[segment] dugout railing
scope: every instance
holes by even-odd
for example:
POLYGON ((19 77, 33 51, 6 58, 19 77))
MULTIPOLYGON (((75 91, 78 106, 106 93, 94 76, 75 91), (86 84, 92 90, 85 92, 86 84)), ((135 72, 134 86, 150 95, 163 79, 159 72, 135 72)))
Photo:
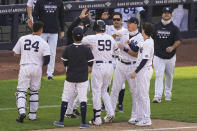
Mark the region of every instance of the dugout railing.
MULTIPOLYGON (((68 2, 64 2, 64 7, 65 11, 69 11, 70 12, 82 10, 83 8, 94 9, 118 8, 127 7, 133 7, 142 6, 146 8, 146 20, 151 22, 155 22, 155 18, 160 19, 161 11, 162 7, 167 5, 170 6, 174 7, 178 5, 178 4, 182 4, 187 8, 189 12, 188 21, 188 31, 182 32, 182 36, 185 38, 197 37, 197 0, 105 0, 101 1, 89 1, 71 2, 73 1, 68 2)), ((15 5, 0 5, 0 50, 8 50, 12 49, 15 44, 20 36, 25 34, 30 33, 30 31, 27 26, 26 23, 21 24, 20 20, 26 13, 26 4, 19 4, 15 5)), ((65 45, 65 39, 58 41, 58 45, 63 45, 63 42, 65 45)), ((66 21, 65 20, 66 25, 65 28, 69 27, 68 26, 66 21)))

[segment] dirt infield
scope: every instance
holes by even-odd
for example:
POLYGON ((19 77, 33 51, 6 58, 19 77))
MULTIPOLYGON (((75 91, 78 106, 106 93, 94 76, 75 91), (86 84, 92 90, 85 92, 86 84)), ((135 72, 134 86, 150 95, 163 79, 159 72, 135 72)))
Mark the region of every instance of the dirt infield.
MULTIPOLYGON (((193 39, 185 39, 182 44, 177 51, 177 59, 176 66, 192 66, 197 65, 197 55, 196 51, 197 47, 197 38, 193 39)), ((0 51, 0 80, 15 79, 17 78, 19 67, 18 62, 19 64, 19 59, 15 58, 13 55, 12 51, 0 51)), ((65 73, 64 70, 64 68, 62 62, 60 58, 64 49, 64 47, 58 47, 57 52, 56 62, 55 69, 55 75, 61 75, 65 73)), ((45 73, 46 68, 44 68, 44 74, 42 75, 46 75, 45 73)))
MULTIPOLYGON (((165 120, 154 119, 153 121, 152 119, 152 125, 147 127, 138 127, 125 122, 120 123, 116 123, 104 124, 101 126, 91 126, 91 128, 85 130, 90 131, 196 131, 197 129, 197 123, 190 123, 180 122, 165 120)), ((65 127, 63 128, 50 129, 38 130, 35 131, 80 131, 82 130, 78 128, 80 127, 65 127)))

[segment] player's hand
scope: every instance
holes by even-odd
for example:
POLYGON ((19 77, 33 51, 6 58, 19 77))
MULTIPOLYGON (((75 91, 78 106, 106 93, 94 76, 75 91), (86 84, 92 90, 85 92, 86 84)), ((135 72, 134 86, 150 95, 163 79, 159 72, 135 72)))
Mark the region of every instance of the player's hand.
POLYGON ((123 35, 120 33, 116 33, 112 35, 113 38, 120 37, 123 35))
POLYGON ((84 17, 88 16, 88 13, 86 13, 88 9, 86 8, 84 8, 81 13, 79 17, 81 18, 79 19, 83 19, 84 17))
POLYGON ((170 53, 175 49, 171 46, 166 48, 166 52, 170 53))
POLYGON ((62 32, 64 31, 60 32, 59 37, 61 40, 64 36, 64 32, 62 32))
POLYGON ((30 17, 27 21, 28 26, 31 28, 32 28, 33 24, 33 22, 31 18, 30 17))
POLYGON ((103 19, 108 19, 109 17, 109 15, 107 11, 106 11, 102 13, 101 18, 101 19, 105 20, 103 19))
POLYGON ((88 72, 91 73, 92 71, 92 67, 88 66, 88 72))
POLYGON ((125 44, 130 44, 130 40, 125 40, 125 44))
POLYGON ((132 78, 130 79, 134 79, 136 76, 136 72, 133 72, 130 77, 132 78))
POLYGON ((125 49, 124 48, 124 45, 122 44, 118 44, 118 48, 121 50, 125 49))

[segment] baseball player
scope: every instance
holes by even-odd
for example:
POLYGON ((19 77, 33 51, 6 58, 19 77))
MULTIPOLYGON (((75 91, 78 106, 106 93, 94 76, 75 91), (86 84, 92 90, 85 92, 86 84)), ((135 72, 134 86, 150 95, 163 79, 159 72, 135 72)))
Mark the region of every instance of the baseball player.
POLYGON ((54 121, 54 123, 52 124, 59 126, 64 127, 64 116, 67 109, 68 103, 72 100, 73 100, 77 93, 79 98, 81 110, 81 114, 82 122, 80 126, 81 129, 87 128, 91 128, 90 127, 86 122, 87 101, 87 92, 89 83, 88 78, 88 70, 90 71, 93 64, 93 60, 94 58, 92 53, 89 47, 86 46, 81 44, 81 41, 83 37, 83 30, 79 27, 75 27, 73 30, 73 35, 74 43, 65 48, 65 50, 62 56, 62 58, 64 61, 64 65, 66 68, 66 77, 67 75, 64 85, 64 89, 62 95, 62 100, 60 116, 60 120, 58 121, 54 121))
POLYGON ((173 23, 171 19, 172 16, 170 7, 164 7, 162 11, 162 18, 160 22, 155 25, 154 42, 155 40, 154 48, 155 52, 153 62, 154 68, 156 73, 155 84, 155 93, 153 101, 153 103, 160 103, 161 101, 162 96, 163 92, 163 75, 165 72, 165 100, 170 101, 171 101, 172 93, 171 94, 172 87, 174 70, 176 59, 176 49, 181 43, 180 30, 173 23))
POLYGON ((130 88, 130 92, 132 93, 132 104, 131 119, 128 121, 131 122, 135 121, 137 116, 136 101, 136 88, 135 81, 131 79, 130 78, 130 74, 135 71, 134 70, 136 66, 137 55, 137 51, 133 52, 132 50, 129 50, 129 46, 126 43, 128 40, 134 44, 131 44, 138 47, 141 42, 143 42, 143 38, 141 33, 138 30, 138 26, 139 22, 137 18, 133 17, 131 17, 127 22, 128 30, 122 33, 122 38, 121 36, 120 44, 118 45, 120 49, 119 60, 117 63, 114 75, 113 80, 112 88, 110 97, 112 102, 113 110, 115 110, 116 105, 118 97, 118 95, 124 82, 127 80, 130 88))
MULTIPOLYGON (((113 25, 106 25, 106 32, 104 32, 110 35, 115 39, 117 43, 120 43, 120 39, 122 35, 121 32, 123 32, 127 30, 126 28, 122 27, 122 14, 118 12, 114 12, 112 17, 113 23, 113 25)), ((123 101, 125 89, 125 83, 124 83, 121 90, 119 94, 118 100, 119 102, 117 106, 119 112, 123 112, 123 101)), ((118 60, 119 50, 115 50, 117 51, 114 51, 112 56, 113 58, 114 69, 115 71, 116 64, 118 60)))
POLYGON ((14 53, 15 56, 19 56, 21 57, 20 62, 20 67, 18 83, 16 95, 16 101, 19 115, 16 121, 22 123, 24 119, 26 116, 26 98, 28 88, 30 90, 30 94, 29 103, 30 103, 29 118, 31 120, 36 120, 36 112, 38 108, 38 91, 40 88, 42 72, 42 66, 48 64, 50 60, 50 50, 48 45, 40 36, 43 30, 44 23, 40 22, 35 22, 33 25, 33 33, 29 35, 22 36, 18 41, 13 49, 14 53), (44 58, 44 63, 43 60, 43 56, 44 58))
POLYGON ((90 46, 92 49, 93 54, 95 59, 95 63, 92 70, 91 77, 92 94, 93 98, 93 106, 94 118, 89 122, 92 124, 97 125, 101 125, 102 123, 101 116, 101 95, 107 112, 107 114, 104 118, 105 122, 111 122, 114 117, 114 112, 112 108, 111 101, 107 89, 111 82, 113 72, 112 55, 113 51, 118 48, 116 43, 113 37, 109 35, 104 33, 105 31, 105 22, 102 20, 96 20, 93 28, 95 32, 96 30, 96 35, 89 35, 83 38, 83 39, 82 43, 90 46))
POLYGON ((138 22, 140 19, 140 15, 138 15, 144 12, 144 8, 142 7, 130 7, 128 8, 118 8, 114 9, 114 12, 120 12, 122 15, 123 23, 123 27, 127 28, 127 23, 123 21, 129 20, 127 19, 133 17, 134 17, 138 18, 138 22))
POLYGON ((27 7, 28 21, 28 26, 31 27, 32 27, 33 23, 33 20, 32 11, 34 8, 35 4, 37 0, 28 0, 27 3, 27 7))
MULTIPOLYGON (((135 81, 136 85, 136 93, 137 99, 136 99, 138 104, 136 105, 138 110, 137 117, 137 118, 134 124, 138 126, 148 126, 152 124, 151 122, 150 115, 150 102, 149 93, 150 81, 153 73, 152 64, 153 57, 154 53, 154 42, 151 36, 153 33, 153 25, 149 23, 144 23, 142 27, 142 33, 144 40, 143 44, 140 44, 139 50, 138 52, 137 65, 138 65, 134 72, 130 75, 131 79, 132 79, 135 81)), ((131 46, 133 45, 130 45, 131 49, 133 49, 135 48, 131 46)))
POLYGON ((41 36, 49 45, 51 52, 51 60, 49 64, 48 63, 47 72, 48 80, 53 80, 53 76, 55 64, 56 49, 57 45, 58 38, 58 34, 60 31, 59 37, 60 39, 64 37, 64 9, 62 0, 37 0, 36 4, 35 5, 33 15, 34 21, 38 21, 36 20, 42 21, 45 25, 43 30, 43 34, 41 36))

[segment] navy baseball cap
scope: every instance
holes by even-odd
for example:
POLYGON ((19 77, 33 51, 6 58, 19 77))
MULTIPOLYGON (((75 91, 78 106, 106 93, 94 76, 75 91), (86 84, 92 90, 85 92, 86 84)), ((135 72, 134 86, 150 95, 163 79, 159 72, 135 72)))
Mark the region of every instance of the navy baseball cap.
POLYGON ((131 18, 125 21, 125 22, 134 23, 138 25, 139 23, 138 19, 134 17, 131 17, 131 18))
POLYGON ((162 13, 172 13, 172 11, 170 7, 165 7, 162 9, 162 13))
POLYGON ((77 41, 81 41, 83 37, 83 31, 81 27, 75 27, 72 32, 73 39, 77 41))

